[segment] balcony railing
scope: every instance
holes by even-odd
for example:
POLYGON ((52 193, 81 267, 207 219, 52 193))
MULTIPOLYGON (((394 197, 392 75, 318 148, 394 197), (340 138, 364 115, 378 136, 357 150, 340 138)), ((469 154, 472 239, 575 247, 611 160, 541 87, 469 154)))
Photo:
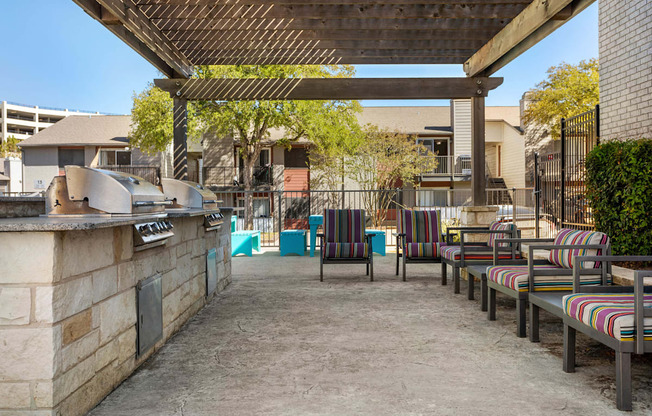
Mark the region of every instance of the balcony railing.
MULTIPOLYGON (((222 186, 243 186, 244 182, 244 173, 240 168, 236 176, 236 168, 229 166, 216 166, 212 167, 204 167, 203 177, 205 185, 222 186)), ((272 166, 258 166, 254 168, 253 181, 252 185, 256 187, 260 186, 273 185, 274 180, 273 175, 273 170, 272 166)))
POLYGON ((462 156, 430 156, 437 161, 437 165, 435 169, 423 173, 422 176, 449 176, 447 177, 456 176, 469 176, 471 173, 471 158, 462 156))

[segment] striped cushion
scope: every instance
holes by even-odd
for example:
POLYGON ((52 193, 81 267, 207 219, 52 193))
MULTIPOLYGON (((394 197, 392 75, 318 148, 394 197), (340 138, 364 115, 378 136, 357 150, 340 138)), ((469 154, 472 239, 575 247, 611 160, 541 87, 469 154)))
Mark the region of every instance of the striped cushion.
POLYGON ((368 243, 326 243, 324 255, 327 258, 368 258, 368 243))
MULTIPOLYGON (((564 296, 563 301, 564 312, 569 316, 601 332, 621 341, 634 341, 635 337, 634 312, 634 294, 573 294, 564 296)), ((652 318, 644 318, 644 335, 646 341, 652 341, 652 318)), ((652 308, 652 295, 644 295, 644 308, 652 308)))
POLYGON ((441 232, 441 225, 439 211, 433 210, 428 211, 402 210, 397 226, 400 233, 405 233, 405 241, 409 243, 430 243, 442 241, 441 232))
MULTIPOLYGON (((493 233, 489 234, 487 245, 490 247, 494 247, 496 239, 513 238, 513 234, 512 234, 515 227, 513 223, 502 223, 498 221, 495 221, 490 224, 489 229, 493 231, 500 230, 507 231, 504 233, 493 233)), ((509 247, 509 243, 501 243, 500 247, 509 247)))
MULTIPOLYGON (((447 247, 442 247, 441 252, 443 258, 454 261, 461 260, 461 250, 460 246, 451 246, 447 247)), ((465 254, 465 260, 493 260, 493 251, 470 251, 465 254)), ((499 253, 499 259, 511 259, 511 253, 499 253)), ((516 252, 516 258, 520 258, 520 254, 516 252)))
POLYGON ((327 209, 324 213, 324 230, 326 242, 343 243, 364 243, 365 227, 365 210, 335 210, 327 209))
MULTIPOLYGON (((553 244, 558 245, 564 245, 579 244, 586 245, 609 244, 609 239, 604 233, 593 231, 581 231, 566 229, 561 229, 553 244)), ((551 263, 567 269, 572 269, 572 259, 577 256, 582 256, 601 255, 603 250, 587 249, 561 249, 557 250, 550 250, 549 259, 551 263)), ((581 269, 600 268, 600 262, 582 262, 581 269)))
MULTIPOLYGON (((490 266, 486 272, 488 280, 495 282, 503 286, 522 292, 528 291, 529 282, 528 277, 528 266, 490 266)), ((535 283, 534 291, 572 291, 573 279, 572 275, 553 275, 551 276, 535 276, 535 283)), ((580 280, 581 285, 597 285, 601 284, 601 275, 583 275, 580 280)), ((554 265, 534 265, 535 270, 563 270, 564 268, 554 265)))
POLYGON ((440 243, 406 243, 406 250, 408 258, 439 258, 440 243))

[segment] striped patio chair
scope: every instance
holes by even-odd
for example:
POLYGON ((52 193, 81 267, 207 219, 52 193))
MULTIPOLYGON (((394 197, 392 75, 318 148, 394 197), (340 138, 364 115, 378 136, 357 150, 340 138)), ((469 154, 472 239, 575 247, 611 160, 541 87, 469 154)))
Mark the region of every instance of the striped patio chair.
MULTIPOLYGON (((555 239, 510 239, 509 241, 528 244, 528 252, 527 265, 520 266, 512 265, 494 265, 487 268, 486 272, 489 291, 488 308, 488 320, 496 320, 496 291, 500 292, 517 300, 517 337, 526 337, 526 310, 530 302, 530 341, 537 342, 539 337, 538 324, 539 307, 545 304, 544 300, 550 297, 550 293, 557 293, 553 297, 561 298, 560 293, 569 293, 573 286, 573 260, 578 256, 605 256, 610 254, 610 240, 604 233, 593 231, 581 231, 562 228, 555 239), (544 250, 549 251, 548 259, 534 259, 534 250, 544 250)), ((578 272, 581 278, 579 283, 583 286, 595 286, 604 284, 610 271, 610 263, 597 261, 580 262, 578 272)), ((498 239, 499 243, 506 241, 498 239)))
MULTIPOLYGON (((613 349, 615 353, 616 381, 616 405, 619 410, 632 410, 631 354, 639 354, 652 353, 652 286, 645 284, 645 277, 652 277, 652 270, 635 272, 633 286, 610 286, 592 287, 580 286, 580 273, 574 272, 573 293, 564 295, 560 304, 564 326, 563 370, 568 373, 575 372, 575 354, 576 332, 579 331, 613 349)), ((576 258, 575 262, 605 261, 652 262, 652 256, 584 256, 576 258)))
MULTIPOLYGON (((505 223, 498 221, 493 221, 486 227, 452 227, 447 230, 447 245, 441 248, 442 266, 442 284, 445 285, 447 280, 447 265, 453 268, 454 293, 460 293, 460 269, 471 265, 494 265, 494 248, 498 248, 500 264, 518 263, 521 257, 518 245, 511 243, 496 243, 498 239, 517 238, 521 231, 512 223, 505 223), (488 235, 487 242, 471 243, 466 241, 466 235, 480 235, 483 234, 488 235), (454 244, 451 240, 453 231, 459 235, 459 242, 454 244)), ((468 293, 469 299, 473 301, 473 280, 469 279, 468 293)), ((487 291, 482 291, 485 296, 487 291)))
POLYGON ((369 281, 373 281, 373 256, 371 234, 365 234, 365 210, 343 210, 325 209, 324 214, 323 234, 318 234, 321 242, 320 269, 320 281, 323 281, 323 264, 367 264, 367 274, 371 276, 369 281))
POLYGON ((441 218, 439 210, 420 211, 416 210, 401 210, 400 214, 397 219, 397 233, 395 233, 397 240, 396 275, 399 275, 399 259, 402 258, 403 270, 403 281, 406 281, 406 263, 438 263, 441 261, 440 254, 440 248, 444 245, 441 230, 441 218))

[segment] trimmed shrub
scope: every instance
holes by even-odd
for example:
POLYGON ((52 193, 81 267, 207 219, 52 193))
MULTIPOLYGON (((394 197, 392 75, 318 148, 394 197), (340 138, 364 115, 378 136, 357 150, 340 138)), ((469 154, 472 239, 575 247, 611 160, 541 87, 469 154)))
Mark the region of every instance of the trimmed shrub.
POLYGON ((610 141, 599 145, 588 154, 586 159, 587 177, 587 194, 597 230, 604 232, 612 239, 613 253, 619 255, 652 255, 652 140, 646 139, 623 141, 610 141))

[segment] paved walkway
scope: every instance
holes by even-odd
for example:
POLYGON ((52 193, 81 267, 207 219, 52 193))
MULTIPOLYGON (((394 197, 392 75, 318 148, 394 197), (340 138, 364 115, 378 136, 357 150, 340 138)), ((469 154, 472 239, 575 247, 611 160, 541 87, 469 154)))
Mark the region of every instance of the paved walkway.
MULTIPOLYGON (((609 350, 578 335, 578 371, 569 375, 561 372, 561 324, 553 317, 543 315, 542 343, 536 345, 515 336, 514 303, 500 296, 498 321, 488 323, 477 302, 452 293, 452 286, 439 285, 439 265, 408 266, 408 283, 394 277, 394 255, 376 258, 376 282, 370 283, 364 275, 364 265, 327 265, 323 284, 318 279, 318 258, 305 257, 279 257, 276 251, 252 257, 234 259, 234 283, 201 312, 154 357, 90 413, 94 415, 253 415, 257 414, 320 415, 413 415, 422 414, 447 415, 616 415, 613 357, 609 350)), ((635 358, 634 400, 635 414, 652 411, 652 362, 635 358)))

